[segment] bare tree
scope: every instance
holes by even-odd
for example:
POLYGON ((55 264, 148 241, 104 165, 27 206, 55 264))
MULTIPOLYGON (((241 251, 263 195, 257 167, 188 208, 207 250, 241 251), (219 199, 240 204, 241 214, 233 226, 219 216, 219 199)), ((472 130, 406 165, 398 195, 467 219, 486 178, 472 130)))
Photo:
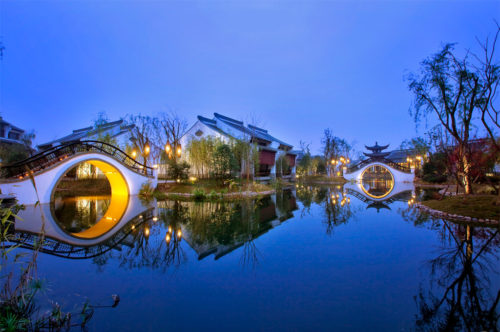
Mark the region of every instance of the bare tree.
POLYGON ((142 156, 144 165, 147 166, 149 160, 158 160, 160 151, 160 148, 153 142, 156 140, 158 133, 158 118, 140 115, 129 115, 127 118, 127 122, 135 125, 130 129, 135 151, 136 149, 137 156, 142 156))
POLYGON ((166 150, 170 149, 170 153, 168 155, 169 158, 173 157, 175 160, 179 157, 183 147, 180 146, 180 139, 184 134, 187 128, 187 123, 185 119, 181 118, 174 112, 170 112, 168 113, 161 113, 159 116, 159 124, 161 128, 160 142, 162 146, 166 148, 166 150))

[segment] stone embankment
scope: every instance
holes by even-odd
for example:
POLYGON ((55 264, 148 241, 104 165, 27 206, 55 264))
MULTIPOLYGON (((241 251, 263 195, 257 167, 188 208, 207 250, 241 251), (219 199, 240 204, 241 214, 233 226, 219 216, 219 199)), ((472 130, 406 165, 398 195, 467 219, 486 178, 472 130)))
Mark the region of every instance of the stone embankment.
POLYGON ((421 211, 430 215, 434 217, 456 221, 462 222, 475 223, 479 223, 487 225, 500 225, 500 220, 496 220, 484 218, 477 218, 449 213, 442 211, 433 209, 419 203, 414 203, 414 207, 418 208, 421 211))
MULTIPOLYGON (((258 192, 248 191, 235 192, 225 193, 218 193, 221 197, 226 198, 248 198, 262 196, 270 195, 276 193, 276 191, 274 190, 268 190, 266 191, 262 191, 258 192)), ((195 197, 195 194, 191 193, 184 193, 166 192, 162 192, 168 197, 176 196, 175 197, 191 198, 195 197)), ((210 193, 205 194, 208 196, 209 194, 210 193)))

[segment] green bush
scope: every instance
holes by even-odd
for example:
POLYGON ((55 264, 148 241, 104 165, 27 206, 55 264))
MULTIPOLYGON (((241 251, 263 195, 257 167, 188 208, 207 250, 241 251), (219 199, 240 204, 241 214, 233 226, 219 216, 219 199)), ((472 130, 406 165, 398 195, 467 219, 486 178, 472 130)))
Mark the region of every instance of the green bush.
POLYGON ((214 190, 213 190, 209 193, 208 198, 209 200, 214 201, 219 199, 220 197, 218 193, 214 190))
POLYGON ((212 156, 212 176, 218 179, 225 179, 231 177, 231 171, 238 168, 238 164, 233 152, 230 146, 226 144, 221 144, 216 146, 215 150, 212 156))
POLYGON ((426 174, 421 178, 425 181, 431 183, 443 183, 447 181, 447 177, 446 175, 434 174, 426 174))
POLYGON ((200 188, 198 188, 193 191, 193 198, 198 201, 201 201, 205 199, 206 198, 206 194, 204 190, 200 188))
POLYGON ((156 189, 153 193, 153 197, 157 199, 158 200, 164 200, 168 197, 167 196, 164 192, 157 190, 156 189))
POLYGON ((190 166, 186 161, 181 161, 179 162, 174 159, 168 159, 167 164, 168 165, 167 172, 167 177, 171 179, 180 179, 184 180, 188 178, 190 166))
POLYGON ((146 182, 142 184, 138 194, 140 198, 146 199, 150 199, 153 197, 154 189, 151 183, 152 182, 146 182))

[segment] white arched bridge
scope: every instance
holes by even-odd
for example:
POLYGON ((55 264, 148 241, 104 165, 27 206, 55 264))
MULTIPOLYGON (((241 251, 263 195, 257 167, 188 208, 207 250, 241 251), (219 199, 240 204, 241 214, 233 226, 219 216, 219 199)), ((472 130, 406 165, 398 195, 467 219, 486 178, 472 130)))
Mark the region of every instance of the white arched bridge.
POLYGON ((414 182, 414 174, 411 169, 412 168, 402 166, 389 160, 377 160, 367 159, 353 166, 348 168, 344 174, 344 178, 349 181, 361 181, 366 173, 372 170, 377 166, 387 170, 390 175, 395 182, 414 182))
POLYGON ((391 152, 384 152, 384 150, 388 148, 389 145, 384 145, 380 146, 377 142, 372 146, 365 146, 370 152, 363 154, 368 157, 368 158, 348 168, 344 175, 344 179, 351 181, 371 181, 375 180, 382 181, 390 181, 398 183, 405 182, 414 182, 414 174, 411 168, 405 165, 400 164, 390 159, 391 152))
POLYGON ((111 187, 111 194, 110 213, 115 210, 123 210, 122 205, 127 205, 129 195, 137 195, 143 183, 150 182, 154 188, 157 183, 157 174, 155 169, 141 164, 121 150, 113 145, 98 141, 81 141, 70 143, 47 150, 20 162, 2 167, 0 171, 1 181, 0 186, 1 194, 14 195, 21 204, 50 203, 54 196, 55 189, 62 178, 70 169, 84 162, 89 163, 100 169, 106 175, 111 187))

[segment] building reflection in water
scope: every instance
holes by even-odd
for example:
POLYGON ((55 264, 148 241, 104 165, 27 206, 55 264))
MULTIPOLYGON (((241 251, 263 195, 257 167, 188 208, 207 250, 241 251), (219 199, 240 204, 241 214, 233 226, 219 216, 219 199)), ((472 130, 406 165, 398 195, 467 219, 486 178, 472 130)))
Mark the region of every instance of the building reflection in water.
MULTIPOLYGON (((343 185, 325 186, 309 186, 297 183, 296 190, 285 190, 266 197, 236 202, 197 202, 163 201, 149 206, 143 205, 134 199, 130 199, 123 219, 118 221, 115 227, 98 239, 71 238, 71 233, 92 228, 106 213, 106 198, 85 198, 54 202, 53 209, 55 221, 64 232, 53 230, 52 220, 47 220, 47 237, 42 246, 42 252, 66 258, 91 259, 101 269, 111 260, 124 269, 154 269, 162 271, 184 264, 193 251, 199 260, 212 256, 217 260, 230 253, 238 254, 242 265, 254 268, 259 262, 260 257, 256 239, 294 217, 294 213, 298 208, 297 199, 302 205, 301 214, 308 214, 313 204, 319 205, 320 216, 328 234, 332 234, 337 226, 345 224, 354 218, 358 208, 370 208, 377 204, 391 204, 397 201, 407 202, 414 194, 411 184, 401 184, 395 183, 390 193, 382 198, 374 198, 359 188, 360 184, 348 184, 343 185), (352 204, 355 199, 365 204, 352 204)), ((496 310, 500 297, 500 290, 493 288, 488 278, 496 272, 490 269, 495 266, 500 242, 499 230, 456 224, 441 220, 430 220, 415 213, 411 206, 406 209, 413 212, 403 213, 403 218, 420 227, 428 227, 437 232, 442 243, 438 256, 428 262, 430 276, 421 286, 421 290, 415 296, 418 312, 416 327, 422 330, 460 330, 481 331, 496 330, 499 317, 496 310)), ((31 248, 37 240, 30 223, 41 220, 38 214, 31 218, 25 214, 22 221, 16 223, 17 241, 24 248, 31 248)), ((22 213, 36 213, 29 210, 22 213)))
POLYGON ((159 207, 171 227, 181 229, 184 238, 192 249, 198 254, 198 259, 202 259, 213 254, 216 260, 244 245, 242 263, 255 262, 257 250, 253 241, 260 236, 294 216, 292 212, 298 208, 292 191, 281 191, 273 195, 267 196, 261 199, 253 199, 234 202, 187 202, 169 201, 159 202, 159 207))
MULTIPOLYGON (((118 259, 123 268, 166 268, 173 265, 181 265, 186 259, 186 254, 182 245, 183 240, 198 254, 198 260, 213 254, 216 260, 242 246, 244 246, 242 264, 255 264, 258 251, 253 240, 292 217, 297 207, 294 191, 287 190, 259 199, 244 200, 237 202, 191 202, 165 201, 156 203, 155 207, 143 206, 138 199, 130 199, 122 220, 108 220, 117 227, 109 228, 97 227, 105 218, 109 204, 109 197, 79 197, 59 199, 43 209, 47 210, 46 237, 41 251, 47 253, 66 258, 92 258, 97 265, 104 266, 110 258, 118 259), (82 238, 77 235, 90 229, 104 230, 103 234, 92 238, 82 238)), ((39 209, 25 210, 23 215, 28 221, 16 225, 17 242, 26 248, 30 248, 37 242, 36 229, 40 229, 39 209)))

